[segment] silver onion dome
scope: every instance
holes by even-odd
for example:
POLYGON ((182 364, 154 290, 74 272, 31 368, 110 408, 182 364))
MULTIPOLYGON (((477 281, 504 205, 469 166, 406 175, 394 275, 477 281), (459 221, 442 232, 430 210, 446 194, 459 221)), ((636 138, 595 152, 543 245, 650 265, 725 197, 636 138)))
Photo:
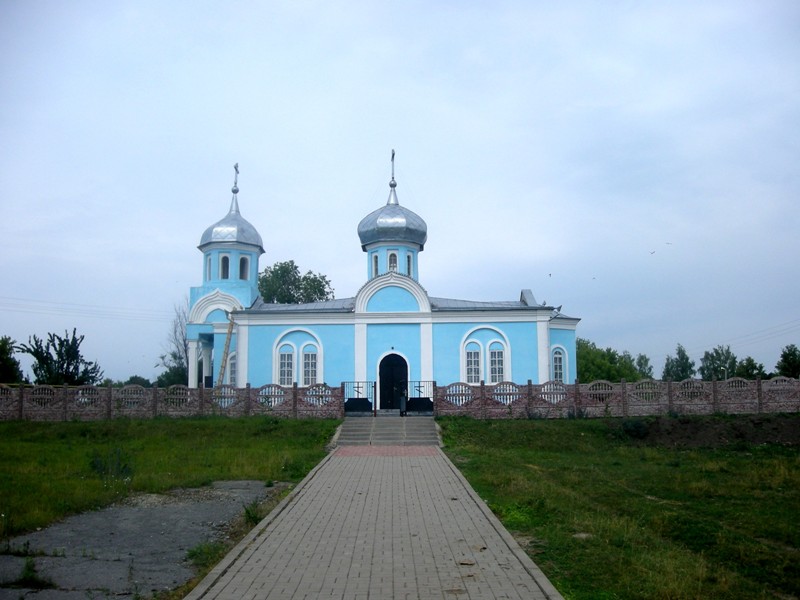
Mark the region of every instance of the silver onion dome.
POLYGON ((229 212, 226 216, 206 229, 201 238, 199 249, 203 250, 208 244, 225 242, 245 244, 258 247, 260 253, 264 253, 262 238, 253 225, 241 216, 237 200, 238 187, 235 183, 232 189, 233 195, 229 212))
POLYGON ((395 192, 396 184, 393 176, 390 183, 390 194, 386 205, 372 212, 362 219, 358 226, 358 233, 362 246, 362 250, 366 250, 367 245, 377 242, 410 242, 419 245, 422 251, 427 240, 427 225, 421 217, 412 211, 400 206, 395 192))

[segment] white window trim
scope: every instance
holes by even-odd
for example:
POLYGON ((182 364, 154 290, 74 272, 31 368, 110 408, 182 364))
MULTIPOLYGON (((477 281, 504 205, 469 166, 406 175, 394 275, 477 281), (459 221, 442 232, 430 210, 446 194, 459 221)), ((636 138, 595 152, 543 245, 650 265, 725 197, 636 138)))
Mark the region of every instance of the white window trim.
POLYGON ((241 281, 250 281, 250 257, 242 254, 239 258, 238 271, 238 279, 241 281), (242 277, 242 264, 244 261, 244 277, 242 277))
POLYGON ((491 325, 482 325, 471 328, 462 338, 459 351, 460 367, 460 381, 466 382, 466 346, 472 342, 478 344, 481 349, 481 381, 486 381, 486 374, 491 374, 490 357, 490 353, 488 350, 494 343, 501 344, 504 354, 504 375, 503 379, 506 381, 513 381, 513 375, 511 367, 512 363, 512 355, 511 346, 504 332, 491 325), (478 339, 471 337, 477 332, 483 330, 492 331, 497 337, 491 338, 485 345, 478 339))
POLYGON ((279 385, 280 377, 280 348, 285 345, 291 346, 293 350, 293 382, 299 382, 302 374, 300 370, 302 366, 298 359, 302 360, 302 353, 299 353, 296 343, 287 339, 291 334, 298 333, 306 334, 312 339, 299 342, 302 348, 308 345, 315 345, 317 352, 317 382, 321 383, 325 381, 324 376, 324 347, 318 335, 310 329, 302 328, 292 328, 286 330, 276 337, 272 350, 272 382, 279 385))
POLYGON ((317 345, 311 342, 307 342, 303 344, 300 352, 300 356, 302 361, 302 385, 308 387, 306 386, 314 385, 320 382, 318 374, 319 372, 319 353, 317 345), (315 356, 314 381, 310 382, 306 381, 305 364, 305 359, 307 354, 312 354, 315 356), (309 352, 308 349, 313 349, 313 352, 309 352))
POLYGON ((498 340, 492 340, 487 346, 487 370, 489 382, 491 385, 510 380, 506 376, 507 370, 506 368, 507 364, 506 357, 507 353, 505 344, 498 340), (491 361, 493 352, 500 352, 502 360, 502 376, 496 381, 492 381, 493 374, 492 373, 492 366, 491 361), (493 346, 499 346, 499 348, 493 348, 493 346))
POLYGON ((395 251, 390 251, 387 255, 387 272, 394 272, 394 273, 398 272, 398 253, 395 251), (392 268, 392 260, 394 257, 394 268, 392 268))
POLYGON ((221 280, 230 280, 231 268, 231 259, 229 254, 225 253, 221 253, 219 256, 219 267, 218 278, 221 280), (223 277, 224 270, 223 265, 225 259, 227 259, 228 269, 227 277, 223 277))
POLYGON ((560 350, 562 354, 563 362, 562 366, 563 372, 563 377, 561 383, 566 383, 569 379, 569 362, 568 364, 569 355, 565 347, 559 344, 551 347, 549 355, 549 377, 550 381, 555 381, 554 361, 555 351, 560 350))
POLYGON ((465 345, 462 352, 463 358, 463 370, 461 380, 462 381, 471 385, 479 385, 480 381, 484 380, 483 360, 484 350, 482 344, 477 340, 469 340, 465 345), (469 382, 469 373, 467 357, 467 353, 473 344, 477 346, 478 360, 478 382, 469 382))
POLYGON ((230 366, 235 363, 237 368, 237 378, 238 376, 238 366, 237 353, 232 351, 229 355, 226 367, 225 379, 225 383, 231 385, 236 385, 236 380, 231 381, 231 375, 232 371, 230 366))

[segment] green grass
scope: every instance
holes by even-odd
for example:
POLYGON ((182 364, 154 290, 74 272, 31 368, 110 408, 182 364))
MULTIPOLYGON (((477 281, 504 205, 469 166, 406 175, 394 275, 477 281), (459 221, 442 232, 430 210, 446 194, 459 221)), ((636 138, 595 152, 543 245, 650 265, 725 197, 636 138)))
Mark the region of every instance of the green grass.
POLYGON ((797 598, 800 594, 800 454, 797 448, 769 445, 683 450, 645 446, 603 420, 482 421, 460 418, 440 419, 448 455, 510 531, 516 534, 532 558, 564 596, 571 599, 797 598))
POLYGON ((105 506, 133 492, 156 493, 178 487, 197 487, 218 480, 298 481, 325 456, 324 448, 339 422, 332 420, 279 420, 268 417, 233 419, 222 417, 184 419, 124 420, 84 423, 0 422, 0 538, 42 527, 67 515, 105 506))

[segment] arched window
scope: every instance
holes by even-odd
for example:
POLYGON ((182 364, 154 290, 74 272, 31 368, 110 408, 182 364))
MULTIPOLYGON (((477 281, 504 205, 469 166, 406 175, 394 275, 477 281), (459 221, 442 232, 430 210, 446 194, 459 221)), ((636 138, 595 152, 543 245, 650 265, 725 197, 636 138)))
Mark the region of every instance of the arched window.
POLYGON ((562 349, 556 348, 552 354, 552 380, 557 382, 566 383, 565 379, 564 360, 564 353, 562 349))
POLYGON ((308 345, 303 348, 303 386, 310 386, 317 383, 317 350, 315 346, 311 345, 308 345))
POLYGON ((466 383, 472 384, 476 384, 480 383, 481 375, 480 371, 481 361, 481 357, 480 346, 475 342, 467 344, 466 349, 466 383))
POLYGON ((412 266, 412 257, 409 253, 406 257, 407 267, 407 272, 406 274, 411 277, 413 277, 412 266))
POLYGON ((398 267, 397 260, 397 254, 395 253, 390 253, 389 255, 389 259, 388 263, 390 272, 396 272, 398 267))
POLYGON ((372 276, 373 278, 378 276, 379 270, 379 261, 377 253, 373 255, 372 272, 372 276))
POLYGON ((230 259, 226 254, 221 257, 220 268, 220 279, 229 279, 229 267, 230 259))
POLYGON ((491 344, 489 352, 490 368, 490 383, 499 383, 504 380, 505 366, 504 348, 498 341, 491 344))
POLYGON ((239 280, 245 280, 249 279, 249 258, 245 256, 241 256, 239 262, 239 280))
POLYGON ((287 344, 282 346, 279 351, 279 359, 280 363, 279 370, 279 385, 284 386, 291 386, 294 381, 294 355, 293 348, 287 344))

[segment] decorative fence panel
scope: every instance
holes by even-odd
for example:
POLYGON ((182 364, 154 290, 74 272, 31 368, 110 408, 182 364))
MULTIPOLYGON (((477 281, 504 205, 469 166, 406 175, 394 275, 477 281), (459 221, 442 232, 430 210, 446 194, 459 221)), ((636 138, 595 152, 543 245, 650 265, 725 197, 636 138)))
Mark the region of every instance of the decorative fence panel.
MULTIPOLYGON (((765 381, 736 378, 707 382, 696 380, 673 382, 646 380, 633 383, 600 381, 584 384, 565 384, 557 382, 519 384, 512 382, 472 385, 462 382, 439 386, 432 382, 417 382, 425 385, 424 393, 432 395, 434 415, 462 415, 483 419, 528 418, 584 418, 641 416, 675 414, 695 415, 800 412, 800 380, 778 377, 765 381)), ((253 415, 271 415, 287 418, 342 418, 345 414, 345 400, 353 396, 356 382, 346 382, 335 388, 322 384, 307 387, 267 385, 258 388, 222 386, 212 389, 195 389, 180 385, 162 389, 131 385, 120 388, 83 386, 79 387, 31 385, 14 386, 0 385, 0 420, 24 419, 41 421, 96 420, 112 418, 152 418, 156 416, 181 417, 216 414, 234 417, 253 415)), ((374 400, 364 391, 369 405, 374 400)))

